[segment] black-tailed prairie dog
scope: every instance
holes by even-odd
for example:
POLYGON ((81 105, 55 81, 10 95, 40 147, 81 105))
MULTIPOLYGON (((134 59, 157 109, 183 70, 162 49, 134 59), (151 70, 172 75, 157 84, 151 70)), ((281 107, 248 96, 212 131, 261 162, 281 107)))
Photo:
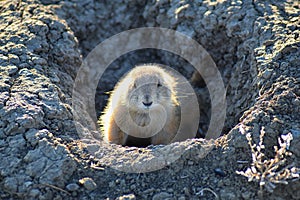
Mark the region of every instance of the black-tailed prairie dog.
POLYGON ((169 144, 176 137, 181 121, 181 114, 180 103, 177 98, 178 94, 177 88, 178 80, 171 73, 156 65, 148 64, 149 65, 138 66, 134 68, 121 79, 116 85, 114 89, 111 93, 107 104, 102 115, 100 117, 98 122, 101 128, 105 141, 116 144, 127 145, 131 143, 137 146, 152 144, 169 144))

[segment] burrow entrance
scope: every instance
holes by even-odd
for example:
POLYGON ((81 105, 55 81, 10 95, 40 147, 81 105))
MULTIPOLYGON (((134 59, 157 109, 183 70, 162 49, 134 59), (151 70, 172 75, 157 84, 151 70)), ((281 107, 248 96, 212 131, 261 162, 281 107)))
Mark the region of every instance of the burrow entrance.
MULTIPOLYGON (((163 26, 171 29, 176 30, 189 36, 201 44, 211 56, 215 62, 222 76, 227 92, 226 98, 227 102, 227 112, 226 119, 222 134, 225 134, 239 122, 239 119, 247 109, 253 105, 257 96, 257 89, 253 87, 252 83, 256 75, 256 71, 251 67, 255 65, 255 60, 249 53, 253 53, 249 48, 249 42, 240 36, 229 33, 225 23, 225 18, 221 18, 218 22, 212 26, 212 22, 204 19, 198 27, 195 26, 195 22, 182 17, 178 23, 172 24, 172 20, 181 18, 174 13, 162 21, 157 18, 165 16, 171 5, 168 4, 164 5, 164 11, 159 11, 160 8, 150 3, 146 5, 142 2, 136 2, 135 5, 129 5, 125 10, 119 11, 114 10, 114 6, 108 3, 94 3, 98 5, 88 6, 84 5, 82 9, 78 6, 78 11, 74 16, 68 13, 68 5, 62 5, 66 15, 71 15, 72 17, 67 18, 68 22, 78 39, 83 58, 98 44, 113 35, 134 28, 149 26, 163 26), (88 13, 88 9, 93 13, 88 17, 84 17, 84 13, 88 13), (158 14, 156 21, 150 18, 154 13, 158 14), (141 8, 145 12, 140 12, 141 8)), ((209 123, 210 115, 210 101, 209 94, 203 79, 195 74, 193 66, 179 56, 166 51, 154 49, 145 49, 134 51, 120 57, 111 64, 99 81, 95 98, 95 106, 97 117, 99 117, 107 102, 108 95, 106 92, 111 91, 120 78, 134 66, 145 63, 156 63, 169 66, 184 75, 187 79, 192 80, 192 84, 199 98, 201 115, 197 137, 204 137, 209 123)))

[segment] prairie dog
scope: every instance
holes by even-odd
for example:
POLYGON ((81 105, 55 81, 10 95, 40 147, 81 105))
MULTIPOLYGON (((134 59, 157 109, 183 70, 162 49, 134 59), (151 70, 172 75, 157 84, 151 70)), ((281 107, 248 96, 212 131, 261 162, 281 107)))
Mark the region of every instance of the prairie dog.
POLYGON ((98 122, 104 136, 104 140, 110 143, 125 145, 129 142, 139 146, 138 142, 148 141, 148 144, 169 144, 173 139, 177 133, 180 122, 180 105, 176 95, 176 78, 162 68, 156 65, 145 65, 135 67, 120 80, 116 85, 110 96, 107 104, 102 115, 100 117, 98 122))

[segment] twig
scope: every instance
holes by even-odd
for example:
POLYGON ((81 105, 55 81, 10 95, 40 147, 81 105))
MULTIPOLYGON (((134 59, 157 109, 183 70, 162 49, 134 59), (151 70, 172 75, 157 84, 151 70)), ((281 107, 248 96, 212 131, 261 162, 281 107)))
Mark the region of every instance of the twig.
POLYGON ((106 169, 102 167, 98 167, 95 163, 91 163, 91 168, 99 170, 104 170, 106 169))
POLYGON ((55 189, 65 193, 69 195, 70 195, 72 194, 67 191, 63 189, 53 185, 47 184, 39 184, 37 185, 53 188, 51 189, 55 189))
POLYGON ((246 164, 250 162, 248 161, 244 161, 238 160, 237 163, 242 164, 246 164))
POLYGON ((203 188, 203 189, 196 193, 196 195, 198 195, 203 196, 203 192, 205 191, 209 191, 210 192, 215 196, 216 200, 219 200, 219 197, 212 189, 208 188, 203 188))

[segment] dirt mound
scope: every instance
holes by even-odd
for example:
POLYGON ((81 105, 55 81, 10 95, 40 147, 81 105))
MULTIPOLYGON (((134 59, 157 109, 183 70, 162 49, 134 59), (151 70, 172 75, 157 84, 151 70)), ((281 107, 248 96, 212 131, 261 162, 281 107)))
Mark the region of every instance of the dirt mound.
MULTIPOLYGON (((251 133, 254 141, 258 144, 261 128, 265 127, 264 143, 266 150, 266 156, 270 158, 274 156, 273 146, 278 144, 279 136, 291 133, 293 137, 289 150, 294 154, 286 161, 296 167, 300 167, 300 75, 299 4, 288 1, 277 2, 239 1, 150 1, 83 1, 29 0, 23 1, 0 1, 1 18, 0 23, 0 158, 0 199, 146 199, 213 199, 217 196, 221 199, 258 199, 259 186, 257 182, 248 182, 245 177, 237 175, 236 171, 245 171, 252 163, 251 151, 245 135, 239 130, 242 125, 246 133, 251 133), (204 47, 214 60, 222 76, 227 92, 227 111, 223 134, 216 142, 199 139, 193 139, 165 146, 161 145, 144 148, 122 147, 103 143, 98 132, 90 131, 87 124, 80 124, 73 119, 72 96, 74 81, 84 59, 96 45, 115 34, 138 27, 163 27, 178 31, 194 39, 204 47)), ((193 76, 193 67, 183 58, 168 51, 153 49, 132 51, 112 62, 95 88, 91 88, 96 94, 90 93, 92 98, 80 102, 89 109, 96 109, 95 117, 99 116, 107 98, 105 92, 111 90, 120 77, 136 64, 147 62, 159 63, 171 66, 189 79, 193 76)), ((286 185, 280 184, 272 192, 264 191, 265 199, 300 199, 300 183, 299 179, 286 185)), ((202 99, 204 106, 200 108, 204 114, 200 120, 199 136, 206 131, 209 123, 210 109, 210 98, 205 84, 201 84, 201 77, 200 84, 195 86, 195 90, 202 99)))

